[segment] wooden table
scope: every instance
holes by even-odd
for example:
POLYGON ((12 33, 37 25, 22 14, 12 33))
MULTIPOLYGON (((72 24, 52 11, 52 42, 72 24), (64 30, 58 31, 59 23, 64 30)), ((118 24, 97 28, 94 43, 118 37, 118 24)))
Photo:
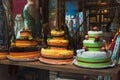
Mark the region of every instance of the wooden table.
POLYGON ((20 66, 29 67, 41 69, 51 71, 61 72, 74 73, 81 74, 96 75, 107 76, 111 76, 112 80, 118 80, 119 75, 118 75, 120 71, 120 65, 118 65, 112 68, 102 69, 91 69, 79 68, 71 64, 67 65, 51 65, 42 63, 38 61, 32 62, 15 62, 7 60, 0 60, 0 64, 13 65, 20 66))

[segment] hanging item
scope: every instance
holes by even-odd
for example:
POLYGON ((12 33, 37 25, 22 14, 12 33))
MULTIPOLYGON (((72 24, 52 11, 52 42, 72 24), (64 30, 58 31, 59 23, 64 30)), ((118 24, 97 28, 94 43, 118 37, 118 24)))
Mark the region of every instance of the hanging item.
POLYGON ((16 38, 16 39, 20 38, 20 33, 23 29, 24 28, 22 16, 21 14, 17 14, 15 18, 15 23, 14 30, 16 38))
POLYGON ((15 18, 17 14, 22 14, 23 13, 23 9, 27 1, 28 0, 12 0, 12 11, 14 18, 15 18))
POLYGON ((24 20, 24 24, 25 28, 28 28, 32 33, 33 37, 37 36, 36 35, 36 31, 35 20, 35 16, 36 12, 34 0, 27 0, 27 3, 24 7, 23 12, 24 20))
POLYGON ((13 18, 12 13, 11 5, 9 0, 2 0, 2 3, 4 7, 5 11, 5 23, 7 30, 6 28, 7 32, 6 30, 6 34, 8 37, 8 41, 9 43, 14 33, 14 31, 13 26, 14 22, 13 18))
MULTIPOLYGON (((9 51, 8 48, 9 43, 7 42, 9 42, 8 39, 8 29, 7 16, 8 12, 6 10, 7 7, 5 6, 5 2, 4 2, 0 0, 0 59, 7 59, 8 51, 9 51)), ((4 1, 5 1, 6 0, 4 0, 4 1)))
POLYGON ((4 9, 2 5, 0 5, 0 47, 2 47, 6 45, 4 44, 6 39, 6 37, 4 36, 6 32, 4 31, 6 31, 5 28, 5 23, 4 25, 5 21, 5 18, 4 20, 5 16, 4 13, 4 9))

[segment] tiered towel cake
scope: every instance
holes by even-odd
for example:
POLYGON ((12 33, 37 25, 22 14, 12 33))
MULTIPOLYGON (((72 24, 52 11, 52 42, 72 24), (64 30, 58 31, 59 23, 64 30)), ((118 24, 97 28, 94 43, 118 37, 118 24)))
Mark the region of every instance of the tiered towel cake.
POLYGON ((28 30, 25 30, 23 31, 20 32, 20 37, 18 40, 17 38, 14 44, 13 43, 11 44, 10 53, 8 57, 10 59, 16 61, 29 61, 38 59, 40 56, 40 52, 38 48, 37 47, 37 43, 32 37, 32 35, 30 31, 28 30))
POLYGON ((111 65, 112 61, 111 63, 111 54, 106 50, 105 45, 105 40, 103 40, 103 32, 98 30, 98 27, 94 27, 92 31, 88 31, 88 35, 85 36, 85 40, 83 40, 83 49, 79 50, 77 50, 77 57, 74 63, 76 65, 81 67, 92 68, 103 68, 108 66, 111 65))
POLYGON ((67 50, 68 45, 69 41, 68 40, 64 38, 65 32, 61 30, 62 31, 52 30, 51 31, 51 38, 48 38, 47 40, 48 48, 42 48, 41 51, 41 57, 39 59, 40 61, 45 63, 52 64, 70 64, 73 60, 73 50, 67 50))

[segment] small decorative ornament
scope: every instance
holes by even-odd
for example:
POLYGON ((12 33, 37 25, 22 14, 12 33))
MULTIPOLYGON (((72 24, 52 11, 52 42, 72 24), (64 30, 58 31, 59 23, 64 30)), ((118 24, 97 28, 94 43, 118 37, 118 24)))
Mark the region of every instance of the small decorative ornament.
POLYGON ((100 40, 100 37, 99 36, 95 36, 96 41, 97 40, 100 40))
POLYGON ((28 31, 29 29, 29 27, 25 27, 25 30, 28 31))
POLYGON ((112 39, 112 43, 114 40, 115 39, 112 39))
POLYGON ((2 49, 5 49, 5 46, 2 46, 2 49))
POLYGON ((84 49, 88 48, 84 46, 83 49, 84 49))
POLYGON ((99 36, 95 36, 95 38, 94 42, 96 42, 100 41, 100 37, 99 36))
POLYGON ((87 35, 86 34, 85 39, 89 39, 89 36, 87 35))
POLYGON ((11 46, 15 46, 15 43, 13 42, 12 41, 11 46))
POLYGON ((101 51, 105 51, 106 50, 104 46, 103 48, 102 46, 101 51))
POLYGON ((98 27, 96 26, 92 28, 94 29, 92 30, 97 31, 98 29, 98 27))
POLYGON ((86 52, 87 51, 87 47, 85 46, 83 46, 82 50, 83 48, 86 52))

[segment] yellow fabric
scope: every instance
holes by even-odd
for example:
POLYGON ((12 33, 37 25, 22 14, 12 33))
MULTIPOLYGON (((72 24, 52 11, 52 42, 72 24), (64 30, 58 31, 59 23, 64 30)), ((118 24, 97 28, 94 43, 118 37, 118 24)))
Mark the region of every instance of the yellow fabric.
POLYGON ((42 48, 41 50, 41 54, 42 54, 55 55, 53 56, 57 55, 55 56, 59 55, 57 56, 61 55, 62 56, 66 56, 73 55, 73 50, 58 50, 46 49, 42 48))

